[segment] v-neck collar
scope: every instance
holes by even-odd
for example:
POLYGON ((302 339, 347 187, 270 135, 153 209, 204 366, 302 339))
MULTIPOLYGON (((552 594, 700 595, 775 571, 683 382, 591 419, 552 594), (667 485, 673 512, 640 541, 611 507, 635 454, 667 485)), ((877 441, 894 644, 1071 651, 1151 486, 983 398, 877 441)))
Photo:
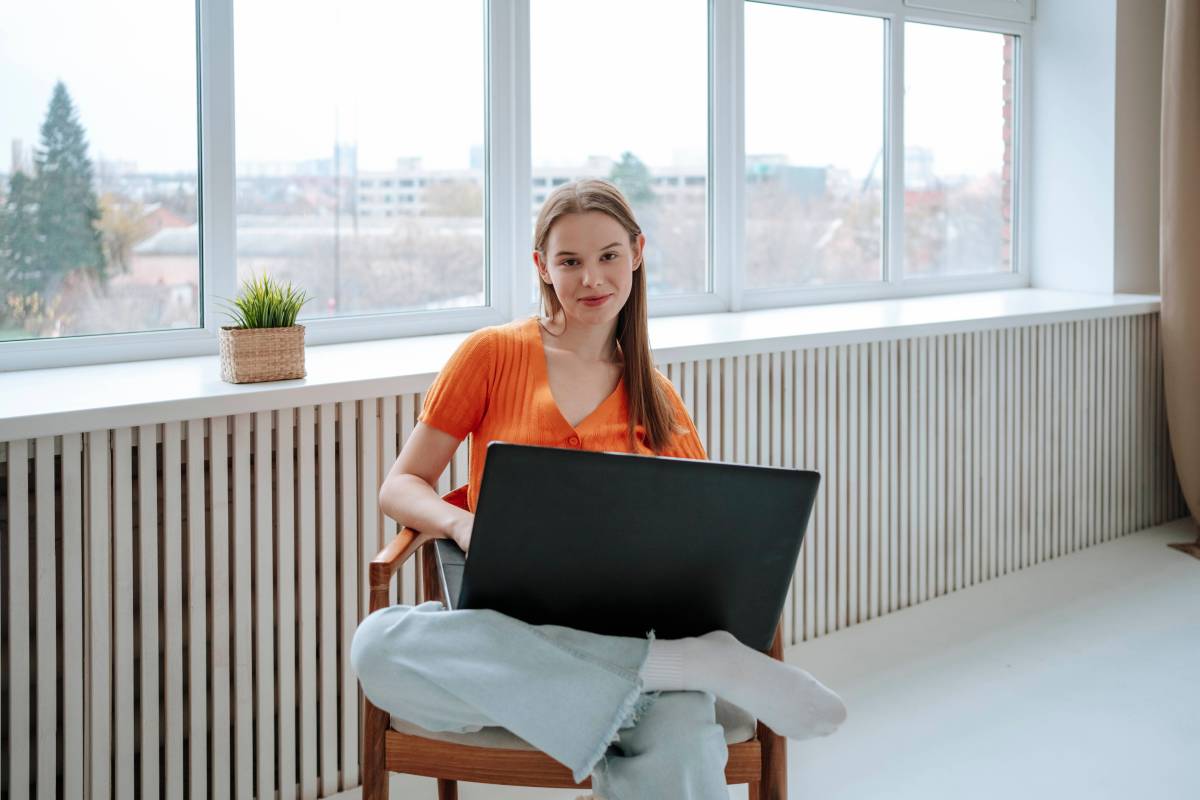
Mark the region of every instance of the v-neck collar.
POLYGON ((548 362, 540 330, 540 323, 536 317, 531 317, 529 321, 528 334, 530 338, 529 343, 535 351, 531 361, 540 372, 537 376, 539 384, 536 388, 536 393, 545 395, 541 400, 552 408, 559 422, 572 432, 577 432, 585 427, 605 407, 619 397, 624 387, 624 377, 622 373, 613 391, 574 426, 567 420, 553 395, 549 380, 548 362))

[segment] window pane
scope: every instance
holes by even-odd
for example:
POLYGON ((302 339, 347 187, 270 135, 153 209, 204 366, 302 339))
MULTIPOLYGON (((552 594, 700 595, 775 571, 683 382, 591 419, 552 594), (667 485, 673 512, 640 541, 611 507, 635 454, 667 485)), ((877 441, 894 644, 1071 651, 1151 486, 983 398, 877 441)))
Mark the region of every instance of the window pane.
POLYGON ((626 195, 647 238, 646 258, 648 290, 656 295, 707 292, 707 4, 688 0, 657 0, 652 3, 624 0, 596 3, 589 0, 531 0, 531 124, 533 180, 531 223, 553 186, 582 177, 610 178, 626 195))
POLYGON ((195 6, 191 2, 91 3, 76 0, 7 4, 0 39, 0 142, 10 155, 0 163, 0 340, 143 331, 200 325, 195 6))
POLYGON ((1014 59, 1015 36, 923 24, 907 23, 905 30, 905 275, 929 275, 1000 272, 1012 270, 1012 239, 1014 59))
POLYGON ((884 21, 875 18, 750 2, 745 10, 746 288, 756 289, 881 281, 881 219, 884 166, 884 21))
POLYGON ((301 316, 306 318, 479 305, 487 303, 484 249, 484 8, 482 0, 446 0, 421 4, 364 2, 299 4, 278 0, 235 3, 237 83, 237 264, 239 279, 264 272, 296 283, 314 297, 301 316))

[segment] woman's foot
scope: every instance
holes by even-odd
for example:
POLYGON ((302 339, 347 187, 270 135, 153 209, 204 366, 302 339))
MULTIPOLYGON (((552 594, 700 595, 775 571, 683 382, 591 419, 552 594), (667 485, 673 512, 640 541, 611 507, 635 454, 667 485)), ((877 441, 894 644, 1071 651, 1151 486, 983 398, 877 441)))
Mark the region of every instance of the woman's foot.
POLYGON ((714 631, 699 637, 674 640, 654 640, 640 674, 646 691, 675 690, 710 691, 717 696, 746 710, 777 733, 797 740, 832 734, 846 718, 846 709, 840 697, 805 670, 774 659, 743 644, 727 631, 714 631))

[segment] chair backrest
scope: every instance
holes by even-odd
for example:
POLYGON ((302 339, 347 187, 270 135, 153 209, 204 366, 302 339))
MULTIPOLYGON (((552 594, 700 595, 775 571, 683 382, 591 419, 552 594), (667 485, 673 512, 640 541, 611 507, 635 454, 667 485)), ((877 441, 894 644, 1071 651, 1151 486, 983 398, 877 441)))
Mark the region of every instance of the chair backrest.
POLYGON ((457 488, 442 496, 443 500, 457 507, 468 510, 468 485, 465 484, 457 488))

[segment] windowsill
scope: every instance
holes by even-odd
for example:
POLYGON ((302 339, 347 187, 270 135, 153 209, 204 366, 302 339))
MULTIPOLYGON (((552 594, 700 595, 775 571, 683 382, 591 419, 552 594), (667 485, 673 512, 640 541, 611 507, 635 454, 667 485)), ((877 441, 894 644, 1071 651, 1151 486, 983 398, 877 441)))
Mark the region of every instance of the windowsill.
MULTIPOLYGON (((306 355, 307 378, 299 380, 235 385, 220 381, 217 356, 206 356, 0 373, 0 441, 106 428, 180 420, 423 391, 467 333, 458 333, 308 347, 306 355)), ((1095 294, 1039 289, 1019 289, 791 307, 740 312, 651 318, 651 342, 658 363, 981 330, 1156 312, 1160 308, 1157 295, 1095 294)))

